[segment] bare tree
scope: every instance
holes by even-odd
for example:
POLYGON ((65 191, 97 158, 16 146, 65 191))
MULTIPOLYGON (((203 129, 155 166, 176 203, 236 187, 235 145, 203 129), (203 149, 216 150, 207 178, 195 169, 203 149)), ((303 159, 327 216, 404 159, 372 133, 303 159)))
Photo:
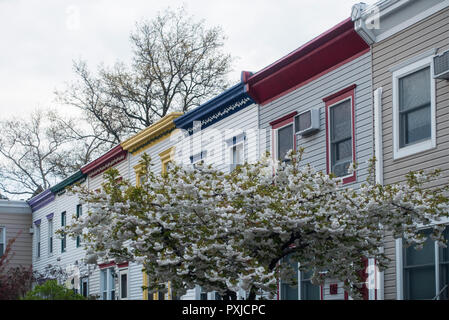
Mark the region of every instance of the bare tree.
POLYGON ((0 192, 10 196, 35 195, 47 189, 59 179, 64 178, 73 173, 86 163, 92 160, 106 146, 95 137, 84 133, 86 130, 81 129, 74 119, 65 119, 53 111, 46 111, 38 110, 30 114, 29 119, 12 119, 0 121, 0 192))
POLYGON ((207 29, 203 21, 196 21, 181 8, 177 10, 167 9, 152 20, 136 24, 136 29, 130 37, 134 55, 130 68, 123 63, 117 63, 112 67, 99 66, 97 75, 92 75, 84 61, 74 62, 74 70, 78 77, 78 81, 69 84, 65 90, 56 92, 60 102, 74 106, 82 110, 87 121, 94 122, 102 129, 99 138, 106 141, 119 143, 130 134, 138 132, 172 111, 185 111, 216 95, 228 86, 227 75, 231 68, 232 59, 230 55, 222 52, 225 38, 221 28, 217 27, 207 29))

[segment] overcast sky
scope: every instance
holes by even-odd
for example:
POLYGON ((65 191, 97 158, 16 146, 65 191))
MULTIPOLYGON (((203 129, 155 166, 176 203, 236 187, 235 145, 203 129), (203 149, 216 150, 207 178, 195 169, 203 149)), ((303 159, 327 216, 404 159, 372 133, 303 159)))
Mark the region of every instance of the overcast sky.
MULTIPOLYGON (((82 58, 87 61, 90 68, 95 69, 100 62, 110 65, 117 61, 129 62, 131 57, 129 34, 134 28, 135 22, 154 17, 158 11, 170 6, 174 8, 184 5, 189 14, 193 14, 196 19, 205 19, 207 26, 220 25, 228 38, 226 44, 225 50, 238 59, 234 63, 234 70, 231 75, 232 82, 238 81, 242 70, 257 71, 270 64, 350 16, 351 8, 358 0, 207 0, 167 0, 163 1, 147 0, 38 0, 0 0, 0 118, 13 115, 24 116, 37 107, 55 106, 62 111, 68 107, 55 105, 53 90, 64 87, 64 82, 73 80, 72 61, 82 58)), ((376 1, 363 1, 370 4, 376 1)))

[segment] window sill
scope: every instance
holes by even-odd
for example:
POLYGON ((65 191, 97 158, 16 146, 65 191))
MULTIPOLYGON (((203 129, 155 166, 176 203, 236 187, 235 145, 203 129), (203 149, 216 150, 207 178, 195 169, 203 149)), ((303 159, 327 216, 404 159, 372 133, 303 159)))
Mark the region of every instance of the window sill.
POLYGON ((434 139, 430 139, 432 140, 428 140, 415 144, 395 150, 393 156, 393 160, 397 160, 402 159, 406 157, 418 154, 427 151, 431 150, 436 148, 436 143, 434 139))

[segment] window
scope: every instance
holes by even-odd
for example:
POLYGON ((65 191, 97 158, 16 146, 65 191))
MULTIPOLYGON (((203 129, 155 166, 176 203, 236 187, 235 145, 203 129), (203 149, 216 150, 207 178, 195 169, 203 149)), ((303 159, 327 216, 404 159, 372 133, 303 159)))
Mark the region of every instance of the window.
POLYGON ((0 227, 0 257, 4 254, 6 245, 6 228, 4 227, 0 227))
POLYGON ((311 277, 312 279, 313 272, 306 272, 302 271, 301 273, 300 271, 301 277, 301 291, 300 289, 301 296, 301 300, 320 300, 320 286, 314 285, 311 282, 311 277))
POLYGON ((290 124, 286 126, 277 130, 277 159, 282 160, 284 160, 286 156, 288 151, 294 149, 294 145, 293 140, 294 137, 293 132, 293 124, 290 124))
MULTIPOLYGON (((81 217, 82 215, 82 205, 80 204, 79 203, 76 207, 76 217, 77 219, 81 217)), ((77 236, 76 239, 76 246, 77 248, 80 247, 80 236, 77 236)))
MULTIPOLYGON (((449 253, 449 248, 441 248, 429 238, 425 242, 422 250, 416 250, 414 246, 406 248, 402 248, 402 273, 399 278, 402 278, 402 295, 405 300, 423 300, 432 299, 437 296, 441 300, 445 300, 449 299, 449 283, 448 279, 449 253)), ((449 238, 449 228, 446 228, 444 234, 447 241, 449 238)), ((425 230, 421 232, 427 236, 431 235, 431 230, 425 230)))
POLYGON ((354 138, 355 134, 354 125, 354 93, 355 85, 342 90, 329 97, 323 99, 326 105, 327 150, 327 169, 328 173, 332 173, 336 176, 342 178, 344 183, 352 182, 356 180, 355 173, 351 174, 349 170, 351 163, 355 162, 355 145, 354 138))
POLYGON ((123 269, 121 270, 120 271, 120 299, 125 300, 123 299, 128 299, 128 269, 123 269))
POLYGON ((293 267, 294 273, 291 278, 287 279, 286 278, 282 279, 281 280, 281 299, 284 300, 298 300, 298 288, 297 284, 298 274, 298 263, 293 261, 288 257, 287 257, 283 259, 282 263, 289 264, 292 269, 293 267))
MULTIPOLYGON (((66 235, 63 231, 61 238, 61 253, 67 252, 66 251, 66 235)), ((62 212, 61 215, 61 226, 63 230, 66 225, 66 212, 62 212)))
POLYGON ((114 268, 107 268, 100 270, 100 277, 101 289, 100 287, 102 301, 103 300, 115 300, 115 273, 114 268))
POLYGON ((53 252, 53 219, 48 219, 48 250, 49 254, 52 254, 53 252))
POLYGON ((435 135, 435 81, 432 76, 433 70, 432 57, 428 57, 393 72, 393 126, 394 158, 396 159, 427 150, 436 146, 435 135))
POLYGON ((291 150, 296 150, 296 141, 294 127, 294 118, 298 112, 294 112, 285 116, 270 123, 273 131, 273 153, 274 157, 278 160, 284 161, 288 151, 291 150))
POLYGON ((39 258, 40 258, 41 254, 41 238, 40 229, 41 231, 40 224, 35 224, 35 228, 36 246, 36 257, 39 258))
POLYGON ((88 297, 88 277, 82 277, 80 283, 80 294, 85 297, 88 297))
POLYGON ((101 288, 102 300, 108 300, 107 290, 108 286, 108 269, 104 269, 99 272, 101 272, 100 274, 101 288))

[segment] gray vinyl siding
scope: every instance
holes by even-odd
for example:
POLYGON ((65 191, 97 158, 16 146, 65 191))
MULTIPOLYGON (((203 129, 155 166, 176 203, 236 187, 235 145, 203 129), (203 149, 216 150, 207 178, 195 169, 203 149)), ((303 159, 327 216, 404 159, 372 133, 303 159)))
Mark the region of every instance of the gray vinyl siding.
POLYGON ((32 235, 28 232, 32 224, 31 218, 32 218, 30 213, 6 213, 0 212, 0 227, 5 227, 6 231, 4 248, 5 248, 9 240, 17 237, 11 248, 13 255, 8 265, 10 268, 21 266, 27 267, 31 266, 32 235))
MULTIPOLYGON (((325 107, 323 99, 352 85, 356 84, 354 105, 355 123, 355 148, 356 162, 358 163, 357 178, 354 183, 349 183, 348 186, 355 188, 359 187, 361 183, 365 182, 368 175, 368 160, 373 157, 373 123, 371 73, 371 53, 369 52, 361 56, 309 83, 265 105, 260 107, 259 115, 260 119, 259 124, 261 131, 261 150, 266 150, 272 153, 272 130, 269 123, 297 110, 298 114, 313 108, 320 108, 320 131, 309 137, 296 136, 297 147, 304 147, 303 163, 309 163, 318 170, 326 171, 326 130, 325 107)), ((344 291, 340 282, 337 295, 329 295, 329 285, 337 282, 333 281, 326 281, 323 290, 323 300, 344 300, 344 291)))
POLYGON ((371 53, 367 53, 348 63, 297 89, 266 105, 260 107, 260 127, 265 138, 262 143, 262 149, 272 152, 272 135, 270 123, 275 120, 294 111, 300 113, 313 108, 320 108, 320 131, 309 137, 297 136, 297 147, 305 148, 303 159, 305 163, 309 163, 319 170, 326 170, 326 132, 325 105, 323 99, 356 83, 355 94, 355 147, 356 161, 359 165, 356 184, 349 184, 355 188, 367 179, 367 162, 373 155, 373 133, 371 87, 371 53))
MULTIPOLYGON (((436 148, 400 159, 393 160, 393 127, 392 112, 393 108, 392 75, 389 69, 433 48, 438 48, 440 53, 449 49, 449 9, 445 9, 421 21, 401 32, 378 43, 374 44, 372 51, 373 57, 373 89, 383 88, 382 102, 383 150, 384 183, 389 184, 404 181, 404 175, 410 171, 425 169, 442 169, 442 177, 429 186, 436 186, 448 183, 449 169, 449 86, 446 80, 436 80, 436 148)), ((395 241, 391 236, 387 236, 385 243, 385 252, 391 260, 390 266, 385 272, 385 299, 396 299, 396 292, 395 241)))

